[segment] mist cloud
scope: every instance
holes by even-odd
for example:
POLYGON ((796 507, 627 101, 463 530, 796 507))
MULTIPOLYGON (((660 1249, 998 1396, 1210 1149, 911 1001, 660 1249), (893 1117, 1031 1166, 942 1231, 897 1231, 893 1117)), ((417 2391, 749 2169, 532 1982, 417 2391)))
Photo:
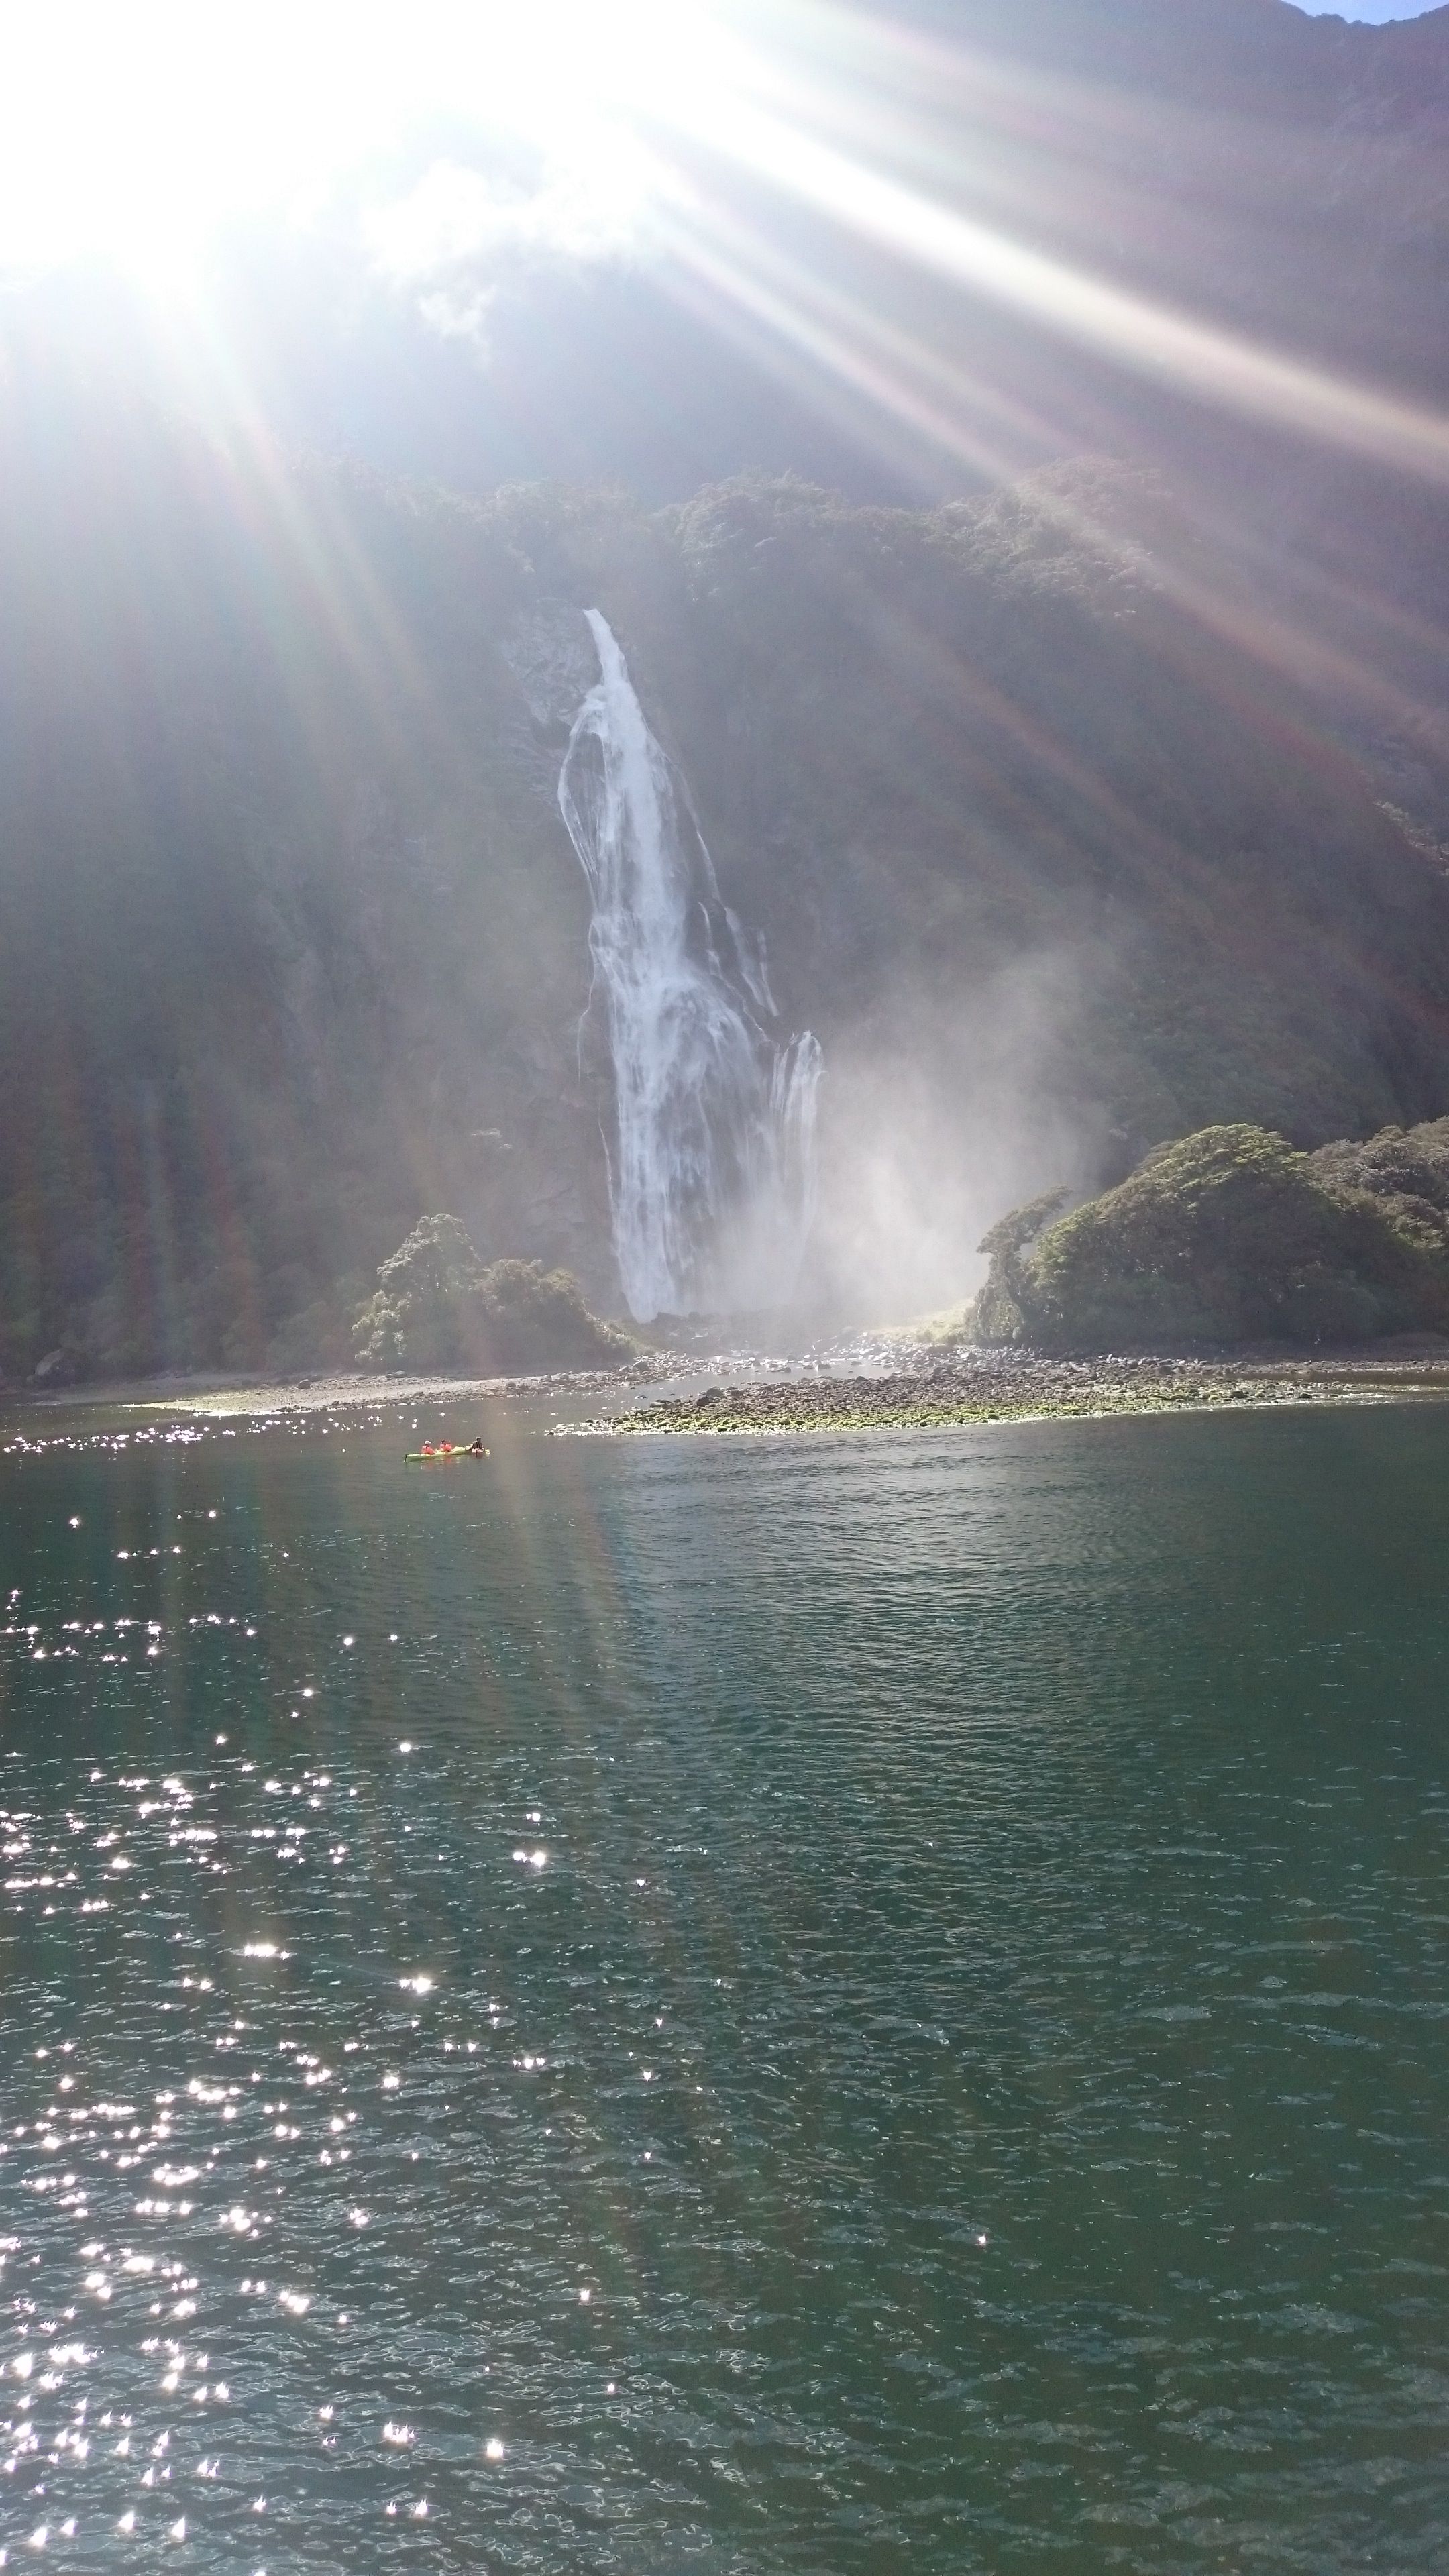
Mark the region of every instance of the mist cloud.
POLYGON ((810 1262, 813 1292, 827 1308, 861 1322, 898 1322, 956 1305, 979 1285, 986 1266, 976 1250, 986 1229, 1008 1209, 1055 1185, 1084 1190, 1096 1184, 1111 1123, 1100 1102, 1072 1096, 1068 1067, 1077 1050, 1081 1021, 1108 970, 1108 956, 1089 943, 1020 958, 952 1005, 896 990, 872 1017, 872 1030, 842 1037, 828 1048, 822 1099, 821 1199, 810 1262))

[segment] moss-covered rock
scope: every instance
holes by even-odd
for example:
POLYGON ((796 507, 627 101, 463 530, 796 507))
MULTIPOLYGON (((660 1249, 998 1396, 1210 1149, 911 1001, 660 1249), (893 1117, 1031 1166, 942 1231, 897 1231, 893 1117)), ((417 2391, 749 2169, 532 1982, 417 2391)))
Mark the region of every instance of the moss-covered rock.
POLYGON ((507 1260, 485 1266, 458 1218, 441 1213, 422 1219, 378 1272, 379 1289, 358 1315, 353 1335, 358 1360, 365 1366, 489 1374, 613 1366, 632 1355, 633 1345, 623 1332, 589 1313, 573 1276, 561 1270, 546 1271, 541 1263, 507 1260))
POLYGON ((1449 1318, 1449 1224, 1423 1190, 1403 1186, 1444 1151, 1444 1206, 1449 1210, 1449 1134, 1416 1150, 1400 1130, 1396 1155, 1382 1137, 1369 1147, 1335 1146, 1307 1156, 1274 1132, 1248 1125, 1213 1126, 1154 1151, 1126 1181, 1051 1224, 1052 1202, 1043 1200, 1001 1222, 983 1244, 993 1264, 972 1319, 978 1338, 1060 1349, 1180 1348, 1204 1344, 1355 1342, 1410 1329, 1442 1329, 1449 1318), (1377 1188, 1363 1186, 1364 1159, 1379 1147, 1377 1188))

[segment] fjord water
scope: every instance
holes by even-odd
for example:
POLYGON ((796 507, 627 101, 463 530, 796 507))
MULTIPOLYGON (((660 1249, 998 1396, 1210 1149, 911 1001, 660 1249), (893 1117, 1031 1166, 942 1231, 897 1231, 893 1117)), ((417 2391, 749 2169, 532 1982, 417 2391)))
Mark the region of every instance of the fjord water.
POLYGON ((802 1440, 550 1441, 495 1409, 487 1468, 405 1469, 400 1421, 101 1435, 0 1458, 5 1574, 0 1932, 0 2544, 11 2564, 235 2570, 780 2571, 1431 2569, 1449 2552, 1449 2069, 1445 2040, 1449 1414, 1423 1407, 802 1440))

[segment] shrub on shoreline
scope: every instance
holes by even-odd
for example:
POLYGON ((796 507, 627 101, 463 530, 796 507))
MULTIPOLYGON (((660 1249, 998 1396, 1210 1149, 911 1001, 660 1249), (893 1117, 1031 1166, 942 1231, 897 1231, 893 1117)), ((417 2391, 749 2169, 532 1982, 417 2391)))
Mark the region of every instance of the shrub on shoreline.
POLYGON ((1366 1146, 1338 1145, 1305 1155, 1273 1131, 1245 1124, 1213 1126, 1154 1150, 1125 1181, 1062 1217, 1059 1197, 1040 1200, 1002 1220, 983 1241, 992 1267, 973 1310, 972 1329, 980 1340, 1079 1350, 1364 1341, 1400 1331, 1449 1328, 1449 1126, 1437 1121, 1432 1130, 1386 1130, 1366 1146))
POLYGON ((590 1314, 572 1274, 533 1262, 506 1260, 485 1266, 459 1219, 441 1212, 422 1219, 378 1272, 379 1289, 358 1314, 353 1330, 354 1347, 361 1366, 486 1374, 614 1366, 633 1355, 633 1345, 620 1329, 590 1314))

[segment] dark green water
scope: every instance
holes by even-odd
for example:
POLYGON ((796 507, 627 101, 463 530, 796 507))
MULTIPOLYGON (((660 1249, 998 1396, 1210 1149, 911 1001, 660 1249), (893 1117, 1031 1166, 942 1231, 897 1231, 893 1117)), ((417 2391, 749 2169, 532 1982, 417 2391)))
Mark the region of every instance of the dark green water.
POLYGON ((1448 1413, 1405 1408, 794 1442, 554 1442, 495 1428, 488 1469, 404 1470, 402 1433, 341 1423, 0 1458, 6 1634, 0 1641, 0 2549, 69 2566, 478 2571, 963 2576, 963 2571, 1440 2570, 1449 2560, 1448 1413))

